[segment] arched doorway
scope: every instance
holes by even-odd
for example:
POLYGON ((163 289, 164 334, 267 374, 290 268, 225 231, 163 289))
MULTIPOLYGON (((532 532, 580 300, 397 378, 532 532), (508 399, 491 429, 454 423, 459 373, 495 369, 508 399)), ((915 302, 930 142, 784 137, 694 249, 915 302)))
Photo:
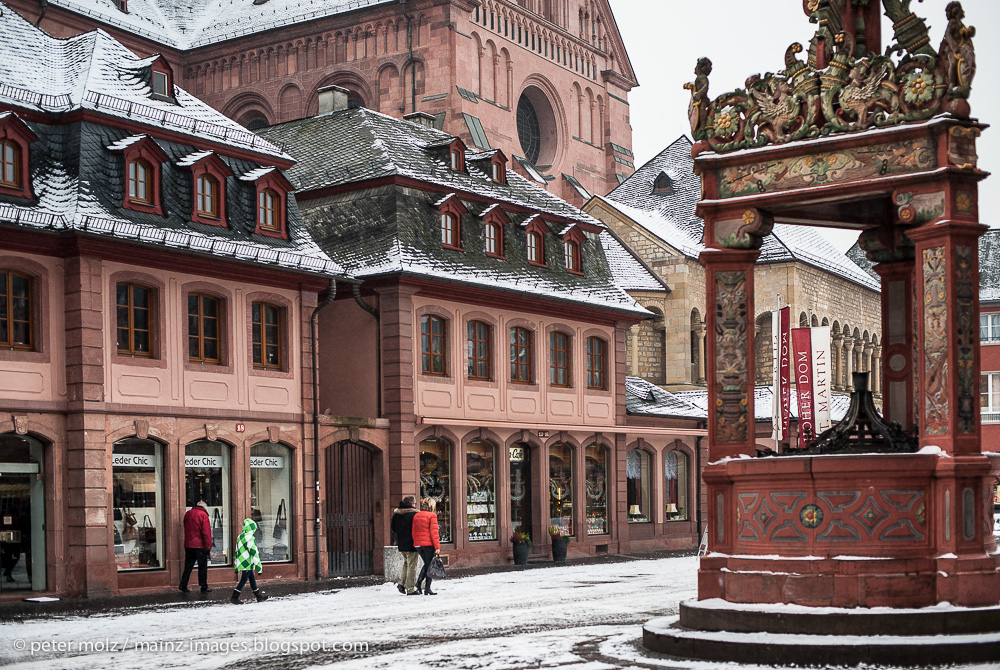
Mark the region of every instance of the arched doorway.
POLYGON ((327 481, 328 485, 327 508, 329 567, 331 576, 353 576, 374 574, 373 554, 375 545, 374 525, 375 521, 375 450, 365 443, 346 440, 333 444, 327 451, 327 481))
POLYGON ((532 529, 532 484, 531 447, 527 443, 518 442, 509 447, 511 518, 511 532, 527 532, 530 538, 532 529))
POLYGON ((42 472, 44 447, 42 442, 30 436, 6 433, 0 435, 0 570, 0 593, 31 590, 40 591, 46 588, 45 560, 44 509, 45 492, 42 472))

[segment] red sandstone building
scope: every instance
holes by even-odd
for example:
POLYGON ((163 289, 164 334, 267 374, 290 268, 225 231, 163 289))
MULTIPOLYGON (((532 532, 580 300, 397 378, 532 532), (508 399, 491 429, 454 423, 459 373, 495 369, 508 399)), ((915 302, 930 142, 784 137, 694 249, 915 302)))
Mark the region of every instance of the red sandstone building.
POLYGON ((41 5, 31 0, 14 0, 12 7, 54 36, 68 36, 101 27, 140 55, 162 54, 176 71, 179 85, 250 129, 314 115, 318 109, 318 89, 333 84, 349 89, 351 103, 398 117, 417 111, 433 114, 436 126, 482 150, 501 149, 522 174, 539 172, 548 189, 579 207, 594 193, 605 194, 633 171, 628 91, 638 85, 607 0, 408 0, 320 0, 312 2, 175 2, 171 0, 52 0, 41 5))
POLYGON ((316 514, 304 490, 314 482, 311 413, 312 392, 310 318, 318 297, 342 271, 305 232, 285 172, 293 159, 174 85, 170 66, 161 58, 137 58, 105 33, 92 32, 67 40, 53 40, 4 6, 0 19, 0 383, 0 544, 4 572, 0 596, 30 590, 91 596, 176 584, 184 561, 182 515, 201 498, 213 517, 212 582, 232 580, 232 545, 245 517, 257 517, 267 532, 260 542, 269 577, 305 578, 314 574, 312 526, 300 522, 316 514), (44 69, 34 59, 46 53, 44 69))

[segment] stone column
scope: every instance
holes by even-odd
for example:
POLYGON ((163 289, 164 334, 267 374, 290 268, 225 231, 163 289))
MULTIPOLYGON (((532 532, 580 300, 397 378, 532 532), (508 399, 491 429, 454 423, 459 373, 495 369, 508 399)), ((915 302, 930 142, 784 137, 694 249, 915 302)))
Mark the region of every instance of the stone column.
POLYGON ((854 390, 852 375, 854 371, 854 357, 853 353, 855 341, 853 337, 844 337, 844 356, 845 364, 844 369, 846 373, 844 379, 844 389, 849 392, 854 390))
POLYGON ((832 386, 833 390, 843 390, 842 378, 843 356, 843 338, 840 334, 832 336, 832 341, 831 354, 833 367, 831 376, 833 381, 832 386))
POLYGON ((701 385, 706 383, 705 339, 707 329, 703 322, 694 327, 694 338, 697 349, 696 354, 696 359, 697 375, 694 383, 701 385))
POLYGON ((914 406, 915 370, 913 362, 914 352, 914 265, 912 247, 903 256, 902 260, 878 263, 874 268, 881 278, 882 332, 882 344, 886 366, 880 366, 883 378, 879 379, 878 387, 883 396, 883 414, 886 421, 897 422, 907 431, 915 425, 914 406))
POLYGON ((882 391, 882 372, 881 347, 875 346, 873 348, 871 386, 874 395, 881 395, 882 391))
POLYGON ((639 324, 635 324, 629 327, 629 367, 631 376, 639 376, 639 328, 639 324))

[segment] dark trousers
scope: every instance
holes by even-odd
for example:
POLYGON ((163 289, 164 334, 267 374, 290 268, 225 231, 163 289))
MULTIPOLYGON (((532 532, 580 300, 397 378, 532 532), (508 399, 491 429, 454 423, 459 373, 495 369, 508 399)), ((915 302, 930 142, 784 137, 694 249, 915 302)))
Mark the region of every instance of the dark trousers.
POLYGON ((207 581, 207 568, 209 553, 209 549, 189 548, 185 548, 185 564, 180 583, 180 588, 187 588, 188 583, 194 564, 198 562, 198 578, 199 584, 202 589, 208 588, 207 581))
POLYGON ((237 592, 241 592, 248 580, 249 581, 252 591, 256 592, 258 589, 254 572, 253 570, 243 570, 240 581, 235 589, 237 592))
POLYGON ((431 586, 431 579, 427 572, 431 561, 436 553, 434 546, 424 546, 422 547, 416 547, 416 550, 423 561, 423 565, 416 582, 416 588, 418 592, 422 590, 429 591, 431 586))

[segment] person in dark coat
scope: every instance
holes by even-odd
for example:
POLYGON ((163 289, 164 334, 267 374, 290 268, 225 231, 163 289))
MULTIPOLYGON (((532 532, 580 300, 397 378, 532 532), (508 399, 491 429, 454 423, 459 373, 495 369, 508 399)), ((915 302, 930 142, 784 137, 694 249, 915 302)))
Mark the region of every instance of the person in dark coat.
POLYGON ((418 555, 413 543, 412 530, 414 516, 416 515, 415 500, 414 496, 407 496, 402 499, 391 520, 391 529, 396 539, 396 545, 403 557, 403 565, 401 570, 400 581, 396 584, 399 591, 408 595, 421 595, 415 588, 416 570, 418 555))
POLYGON ((422 499, 421 504, 421 511, 414 516, 412 527, 412 535, 416 551, 424 563, 416 582, 416 589, 418 593, 422 590, 425 595, 437 595, 431 589, 431 578, 428 571, 432 559, 437 555, 440 548, 438 520, 435 510, 436 505, 432 499, 422 499))
POLYGON ((207 585, 207 568, 209 553, 213 543, 211 523, 207 509, 207 505, 204 501, 200 501, 186 513, 183 520, 185 540, 185 565, 178 589, 183 592, 189 592, 187 586, 194 564, 198 562, 198 580, 203 594, 212 591, 207 585))

